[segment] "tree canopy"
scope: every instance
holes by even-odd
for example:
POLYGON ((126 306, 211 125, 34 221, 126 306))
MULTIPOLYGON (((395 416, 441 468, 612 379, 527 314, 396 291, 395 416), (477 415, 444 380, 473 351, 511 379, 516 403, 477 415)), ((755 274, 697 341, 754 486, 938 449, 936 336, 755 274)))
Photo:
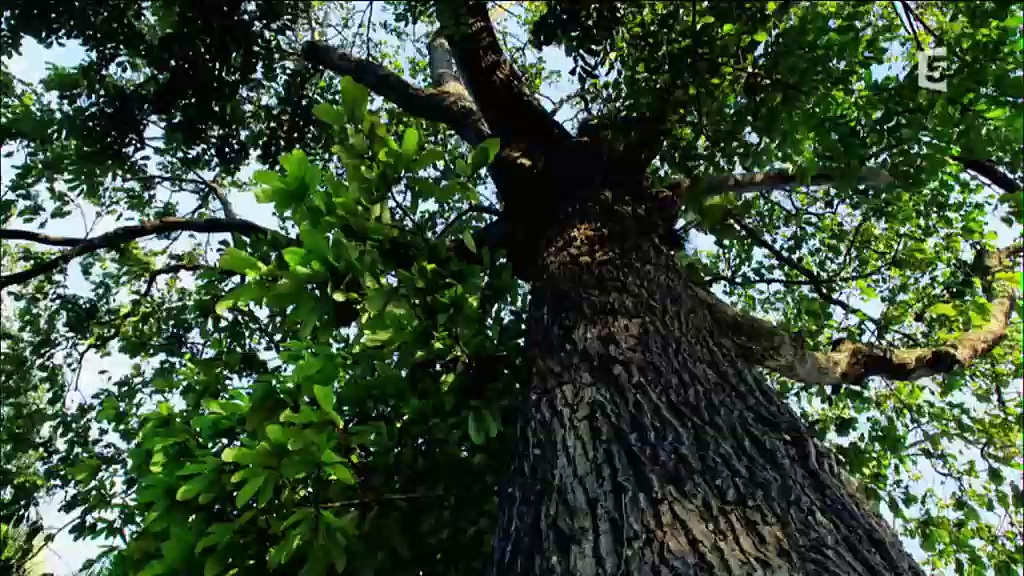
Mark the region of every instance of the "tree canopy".
MULTIPOLYGON (((0 134, 5 171, 0 199, 0 288, 3 296, 0 520, 5 530, 28 525, 41 498, 60 493, 75 537, 108 542, 93 564, 108 574, 478 574, 488 565, 497 520, 495 486, 505 476, 526 369, 525 319, 530 272, 516 255, 534 240, 508 220, 557 218, 532 200, 502 194, 514 166, 533 161, 508 142, 602 141, 621 165, 646 167, 650 188, 678 203, 679 264, 705 291, 716 322, 840 458, 843 467, 930 570, 1005 576, 1024 568, 1022 517, 1021 221, 1024 216, 1024 42, 1020 2, 502 2, 481 13, 479 3, 374 3, 165 1, 111 3, 14 0, 3 11, 0 134), (49 66, 38 82, 13 75, 10 60, 29 39, 46 47, 75 42, 85 55, 75 66, 49 66), (946 48, 945 92, 918 85, 919 50, 946 48), (82 370, 95 357, 125 359, 120 375, 82 370)), ((566 186, 589 175, 566 173, 566 186)))

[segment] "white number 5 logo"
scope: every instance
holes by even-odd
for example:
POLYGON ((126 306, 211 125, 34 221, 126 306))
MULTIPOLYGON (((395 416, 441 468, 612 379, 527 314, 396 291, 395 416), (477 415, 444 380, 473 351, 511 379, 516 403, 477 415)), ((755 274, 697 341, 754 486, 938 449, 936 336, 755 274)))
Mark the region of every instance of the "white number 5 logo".
POLYGON ((918 52, 918 83, 921 88, 943 92, 947 92, 947 85, 945 75, 947 62, 945 61, 946 53, 946 48, 934 48, 936 49, 918 52))

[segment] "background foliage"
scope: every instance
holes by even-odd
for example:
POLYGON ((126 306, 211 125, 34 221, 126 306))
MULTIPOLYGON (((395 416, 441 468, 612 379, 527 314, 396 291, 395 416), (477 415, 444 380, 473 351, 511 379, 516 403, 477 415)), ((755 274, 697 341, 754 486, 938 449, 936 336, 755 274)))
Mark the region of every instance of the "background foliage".
MULTIPOLYGON (((4 290, 1 509, 4 526, 26 524, 41 498, 60 492, 75 536, 109 542, 94 566, 112 574, 352 573, 405 574, 480 573, 489 555, 496 480, 502 475, 522 363, 525 291, 499 254, 476 246, 474 231, 494 216, 484 171, 496 142, 469 149, 445 128, 411 117, 357 85, 301 63, 300 42, 314 37, 382 63, 424 86, 429 83, 423 48, 434 24, 430 11, 415 3, 194 2, 64 3, 13 1, 0 26, 4 60, 0 82, 2 151, 18 161, 0 193, 2 228, 42 228, 82 217, 86 237, 123 225, 175 216, 253 218, 275 234, 213 234, 175 230, 85 254, 70 265, 4 290), (27 84, 9 72, 9 59, 28 37, 45 45, 77 41, 87 54, 79 65, 50 67, 42 81, 27 84), (79 381, 86 357, 128 357, 127 369, 86 394, 79 381)), ((827 170, 838 183, 724 197, 689 207, 679 223, 689 234, 680 259, 736 307, 781 323, 820 350, 842 337, 899 348, 938 345, 986 319, 986 286, 970 267, 979 249, 995 250, 1020 233, 1022 195, 987 185, 955 159, 985 160, 1020 181, 1024 126, 1020 3, 573 3, 521 4, 504 20, 506 51, 573 125, 585 116, 662 115, 673 126, 653 176, 698 176, 787 168, 805 177, 827 170), (923 91, 912 74, 892 74, 921 43, 945 46, 950 51, 948 92, 923 91), (854 178, 867 166, 884 168, 895 183, 869 191, 854 178), (552 43, 565 49, 554 67, 552 43)), ((778 390, 814 424, 928 567, 966 574, 1017 574, 1024 563, 1021 541, 1021 335, 1019 308, 1004 344, 965 370, 912 383, 877 379, 831 391, 776 378, 778 390)), ((3 274, 18 272, 53 257, 63 248, 3 240, 3 274)), ((1001 279, 1020 286, 1019 273, 1001 279)))

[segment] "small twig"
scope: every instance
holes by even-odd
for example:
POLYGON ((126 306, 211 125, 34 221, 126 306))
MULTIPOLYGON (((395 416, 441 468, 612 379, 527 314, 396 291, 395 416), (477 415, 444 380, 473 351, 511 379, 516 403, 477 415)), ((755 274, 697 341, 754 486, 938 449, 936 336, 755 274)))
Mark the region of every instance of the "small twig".
POLYGON ((365 38, 365 47, 367 60, 372 58, 372 45, 371 34, 373 15, 374 3, 370 2, 369 4, 365 38))
POLYGON ((371 498, 347 500, 328 503, 319 505, 319 508, 335 508, 370 504, 387 501, 401 501, 422 498, 431 498, 445 496, 445 492, 437 491, 435 492, 412 494, 404 494, 382 495, 371 498))
POLYGON ((456 215, 439 233, 439 237, 443 238, 451 227, 470 213, 479 213, 492 215, 497 217, 502 215, 499 209, 482 205, 473 205, 466 208, 456 215))

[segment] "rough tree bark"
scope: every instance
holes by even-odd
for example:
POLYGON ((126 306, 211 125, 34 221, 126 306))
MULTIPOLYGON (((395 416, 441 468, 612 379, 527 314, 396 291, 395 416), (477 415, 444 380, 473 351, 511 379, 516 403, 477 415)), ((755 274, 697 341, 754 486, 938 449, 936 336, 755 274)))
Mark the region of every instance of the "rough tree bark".
POLYGON ((539 277, 532 285, 529 341, 533 376, 519 426, 516 456, 508 484, 499 492, 500 527, 494 546, 494 575, 611 575, 798 574, 923 575, 892 531, 870 509, 824 449, 768 384, 739 359, 728 332, 716 325, 704 299, 698 297, 677 264, 672 250, 623 211, 610 218, 588 209, 566 219, 546 244, 539 277))

